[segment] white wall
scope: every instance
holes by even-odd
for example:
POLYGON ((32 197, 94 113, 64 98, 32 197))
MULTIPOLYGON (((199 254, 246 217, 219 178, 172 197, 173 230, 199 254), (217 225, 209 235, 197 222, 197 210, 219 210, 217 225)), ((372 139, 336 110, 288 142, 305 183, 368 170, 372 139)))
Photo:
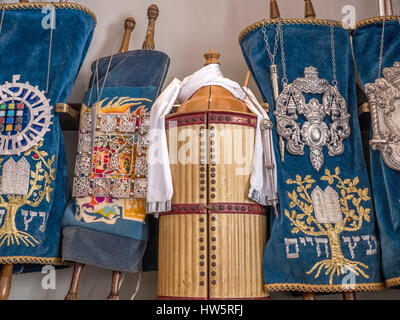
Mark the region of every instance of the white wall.
MULTIPOLYGON (((141 48, 147 28, 147 7, 154 2, 159 6, 160 15, 156 23, 156 49, 163 51, 171 57, 171 64, 166 82, 167 85, 173 76, 182 78, 192 73, 202 66, 204 61, 203 54, 213 48, 221 54, 222 69, 225 76, 241 83, 244 79, 247 69, 238 44, 238 35, 246 26, 269 16, 269 1, 260 0, 131 0, 81 0, 80 3, 88 7, 96 13, 98 21, 91 46, 70 97, 70 102, 81 102, 90 77, 90 63, 94 60, 117 52, 121 43, 123 32, 123 22, 129 15, 136 19, 136 27, 131 37, 130 50, 141 48)), ((63 299, 68 289, 73 269, 57 271, 56 290, 43 290, 41 286, 42 274, 14 275, 10 299, 63 299)), ((377 16, 376 0, 313 0, 314 5, 318 18, 342 19, 341 9, 344 5, 351 4, 357 8, 357 20, 377 16)), ((104 299, 108 294, 111 281, 111 272, 89 266, 84 269, 78 296, 82 299, 104 299)), ((278 0, 282 17, 302 17, 304 13, 304 0, 278 0)), ((153 272, 144 275, 137 299, 152 299, 156 298, 157 274, 153 272)), ((135 290, 137 275, 127 274, 121 288, 121 297, 127 300, 135 290)), ((390 290, 379 293, 358 294, 360 299, 396 299, 400 297, 399 290, 390 290)), ((77 136, 72 132, 64 132, 65 136, 70 169, 73 163, 77 136)), ((400 0, 393 0, 395 12, 400 13, 400 0)), ((320 299, 339 299, 338 295, 320 297, 320 299)), ((258 91, 253 82, 249 83, 254 92, 258 91)), ((278 298, 288 298, 284 295, 273 295, 278 298)))

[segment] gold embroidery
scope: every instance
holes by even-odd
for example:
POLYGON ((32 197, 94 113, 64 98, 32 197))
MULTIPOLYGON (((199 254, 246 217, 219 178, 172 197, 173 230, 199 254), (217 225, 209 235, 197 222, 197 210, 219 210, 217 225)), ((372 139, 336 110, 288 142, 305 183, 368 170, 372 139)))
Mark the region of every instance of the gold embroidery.
POLYGON ((77 10, 85 13, 92 17, 95 23, 95 25, 97 24, 97 20, 96 16, 93 11, 82 5, 74 3, 60 3, 38 2, 35 3, 31 2, 27 2, 25 3, 17 3, 1 4, 0 6, 0 10, 4 9, 6 10, 10 10, 33 9, 42 9, 43 7, 52 6, 56 9, 68 9, 77 10))
MULTIPOLYGON (((343 28, 342 22, 333 20, 321 19, 314 19, 298 18, 293 19, 281 19, 283 25, 292 25, 296 24, 305 25, 324 25, 328 26, 332 25, 336 27, 343 28)), ((279 19, 264 19, 253 24, 249 26, 242 31, 239 36, 239 43, 245 36, 254 31, 260 28, 264 25, 274 25, 278 24, 279 19)))
POLYGON ((6 246, 23 244, 26 246, 35 246, 40 244, 35 238, 28 233, 17 229, 15 222, 16 214, 19 208, 26 204, 32 207, 37 207, 45 200, 50 203, 50 196, 53 190, 53 189, 50 185, 55 179, 55 170, 52 166, 55 160, 55 155, 49 158, 48 157, 48 153, 44 151, 39 151, 43 143, 41 141, 39 144, 24 153, 25 157, 31 156, 31 159, 36 162, 36 170, 30 172, 30 188, 28 194, 24 196, 14 195, 0 196, 0 208, 5 208, 6 211, 3 225, 0 228, 0 247, 6 242, 6 246))
POLYGON ((356 27, 356 29, 359 28, 377 23, 382 22, 385 20, 386 22, 390 21, 394 21, 396 20, 400 22, 400 16, 389 16, 383 17, 385 16, 378 16, 380 17, 375 17, 364 20, 357 22, 356 27))
POLYGON ((399 286, 400 284, 400 277, 395 277, 397 278, 393 278, 385 280, 385 283, 386 287, 391 288, 389 287, 399 286))
POLYGON ((60 258, 56 257, 45 257, 25 256, 9 256, 5 257, 0 257, 0 264, 19 264, 23 263, 28 264, 48 264, 60 266, 72 266, 73 264, 74 263, 64 261, 60 258))
POLYGON ((325 275, 329 275, 329 283, 332 284, 334 275, 339 276, 345 274, 346 269, 353 272, 358 276, 361 275, 368 280, 369 277, 362 268, 368 269, 367 265, 361 262, 353 261, 345 258, 341 250, 340 235, 343 231, 354 232, 361 229, 364 220, 370 223, 370 209, 360 205, 361 201, 369 201, 368 188, 356 188, 359 182, 359 178, 349 179, 342 180, 339 176, 340 172, 340 168, 336 167, 334 175, 327 168, 324 175, 320 180, 327 181, 329 185, 333 185, 336 181, 336 186, 340 191, 340 198, 341 210, 344 216, 343 222, 337 223, 319 223, 313 214, 314 210, 312 200, 309 194, 309 190, 316 181, 308 174, 302 179, 300 175, 296 175, 296 180, 287 179, 287 184, 293 184, 297 186, 293 193, 287 192, 291 201, 289 205, 291 209, 297 208, 301 211, 291 210, 284 209, 286 217, 292 222, 293 226, 292 233, 302 232, 307 235, 316 236, 327 236, 330 243, 331 255, 331 259, 326 259, 318 262, 306 273, 311 274, 316 271, 315 279, 319 277, 322 270, 326 269, 325 275))
POLYGON ((313 285, 297 283, 287 284, 289 283, 276 283, 274 284, 264 284, 264 290, 268 293, 272 292, 285 291, 289 291, 312 292, 322 292, 327 293, 334 292, 357 291, 359 292, 364 291, 376 291, 386 289, 382 283, 361 283, 355 284, 350 287, 339 285, 313 285))

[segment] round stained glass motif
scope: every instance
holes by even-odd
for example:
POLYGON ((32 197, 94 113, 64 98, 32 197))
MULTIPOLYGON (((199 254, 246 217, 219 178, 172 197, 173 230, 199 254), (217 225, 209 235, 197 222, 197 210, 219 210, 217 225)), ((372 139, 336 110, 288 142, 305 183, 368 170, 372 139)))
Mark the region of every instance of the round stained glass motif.
POLYGON ((45 97, 44 91, 40 91, 37 86, 33 87, 29 82, 23 83, 19 83, 20 75, 14 75, 12 83, 6 82, 0 86, 0 155, 17 155, 30 149, 38 144, 43 138, 46 132, 50 131, 49 127, 52 123, 52 108, 49 103, 51 101, 45 97))

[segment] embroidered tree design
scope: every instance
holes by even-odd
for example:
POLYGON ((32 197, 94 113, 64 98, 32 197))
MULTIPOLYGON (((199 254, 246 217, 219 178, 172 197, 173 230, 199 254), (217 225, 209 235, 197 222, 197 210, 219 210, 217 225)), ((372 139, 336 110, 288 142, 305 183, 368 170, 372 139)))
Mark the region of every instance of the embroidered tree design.
POLYGON ((33 236, 26 232, 17 229, 15 222, 16 215, 19 208, 26 204, 32 207, 38 207, 42 202, 44 200, 50 203, 50 196, 53 189, 50 184, 55 180, 55 170, 52 166, 55 160, 55 154, 51 158, 45 159, 49 156, 47 152, 39 150, 42 145, 42 141, 38 145, 30 149, 24 153, 24 157, 30 157, 35 163, 35 170, 30 170, 29 185, 29 189, 27 195, 0 195, 0 208, 4 208, 6 211, 3 224, 0 228, 0 248, 4 243, 8 246, 16 244, 16 245, 35 246, 40 244, 33 236))
POLYGON ((340 191, 340 207, 343 217, 342 222, 330 223, 322 223, 316 218, 313 206, 313 202, 309 192, 315 182, 310 175, 306 175, 303 180, 300 175, 296 175, 296 180, 287 179, 286 183, 296 185, 296 189, 289 193, 291 211, 285 209, 285 215, 291 222, 294 227, 291 232, 295 234, 301 232, 307 235, 316 236, 327 236, 329 240, 331 253, 331 258, 317 262, 310 270, 305 273, 310 274, 316 271, 315 278, 319 277, 323 269, 325 269, 325 275, 329 275, 329 283, 332 284, 334 275, 340 276, 345 273, 346 269, 354 272, 357 276, 361 275, 365 278, 370 278, 363 269, 368 269, 368 266, 361 262, 353 261, 345 258, 341 250, 340 235, 343 231, 354 232, 361 229, 364 221, 370 222, 370 208, 364 208, 361 204, 362 201, 369 201, 368 188, 357 188, 359 181, 358 176, 352 180, 339 178, 340 168, 336 167, 333 175, 327 168, 324 175, 320 180, 327 181, 329 185, 335 185, 340 191))

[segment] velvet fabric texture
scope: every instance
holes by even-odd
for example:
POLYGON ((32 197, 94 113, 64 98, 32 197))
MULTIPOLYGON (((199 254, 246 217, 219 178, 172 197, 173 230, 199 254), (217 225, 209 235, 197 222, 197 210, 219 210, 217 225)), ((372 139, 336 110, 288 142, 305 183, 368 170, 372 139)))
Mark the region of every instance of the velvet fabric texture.
MULTIPOLYGON (((95 26, 94 18, 86 12, 71 7, 62 9, 55 7, 56 22, 52 37, 48 91, 43 93, 49 101, 52 117, 50 125, 41 142, 25 152, 15 155, 6 155, 0 153, 0 173, 4 181, 6 173, 4 169, 7 162, 12 159, 16 162, 25 159, 28 164, 25 169, 12 171, 11 183, 3 181, 0 199, 0 264, 14 263, 14 272, 25 272, 39 270, 41 264, 63 264, 59 251, 61 234, 61 219, 69 198, 69 191, 66 160, 63 138, 58 118, 54 113, 54 104, 66 102, 89 46, 95 26), (21 183, 23 173, 27 173, 28 191, 26 195, 5 194, 13 184, 21 183)), ((29 83, 22 92, 26 93, 38 86, 36 90, 45 91, 46 87, 49 56, 50 28, 43 27, 44 18, 49 12, 42 13, 42 5, 38 4, 33 8, 28 5, 20 5, 18 9, 5 5, 0 6, 0 13, 5 7, 2 29, 0 35, 0 84, 13 83, 29 83)), ((34 115, 27 113, 26 103, 21 103, 24 113, 22 127, 26 127, 34 115)), ((35 95, 25 96, 26 101, 34 101, 35 95)), ((1 126, 3 137, 7 129, 1 126)), ((3 109, 3 95, 1 104, 3 109)))
MULTIPOLYGON (((389 168, 385 163, 381 155, 380 151, 370 149, 370 156, 372 187, 382 252, 382 261, 381 261, 383 276, 387 287, 400 285, 400 190, 398 186, 400 179, 400 172, 389 168)), ((383 21, 384 17, 375 21, 367 22, 359 22, 360 26, 355 29, 353 33, 353 45, 356 64, 360 79, 363 87, 368 83, 374 83, 378 76, 379 60, 383 21)), ((396 61, 400 61, 400 41, 399 34, 400 30, 399 17, 391 17, 385 22, 384 44, 382 65, 382 69, 393 66, 396 61)))
MULTIPOLYGON (((334 30, 338 90, 347 103, 347 111, 351 116, 349 120, 351 133, 349 138, 344 139, 344 153, 336 156, 328 155, 327 146, 323 147, 324 161, 319 172, 312 167, 309 156, 309 147, 305 146, 303 155, 291 155, 285 147, 284 163, 277 158, 279 206, 279 216, 272 219, 271 235, 266 245, 263 264, 263 272, 266 291, 338 292, 346 290, 373 290, 382 288, 382 282, 379 263, 380 253, 374 224, 375 220, 365 162, 363 154, 357 110, 355 73, 349 31, 339 27, 340 23, 335 23, 334 30), (339 197, 340 202, 339 221, 328 223, 324 222, 317 217, 311 195, 318 185, 324 191, 329 185, 339 197)), ((304 77, 305 68, 312 66, 318 68, 319 78, 326 79, 331 85, 333 79, 330 28, 328 23, 321 20, 309 21, 301 19, 282 23, 288 82, 292 83, 295 79, 304 77)), ((271 116, 274 126, 274 146, 276 154, 280 154, 278 136, 276 132, 276 119, 273 112, 275 108, 269 70, 270 60, 267 52, 262 30, 259 24, 243 37, 240 42, 244 57, 265 101, 271 104, 271 116)), ((267 35, 272 49, 276 28, 276 22, 266 24, 267 35)), ((275 62, 278 66, 281 92, 282 88, 282 59, 279 46, 275 62)), ((317 98, 321 104, 322 96, 305 94, 306 102, 313 98, 317 98)), ((324 121, 329 127, 332 121, 330 116, 325 116, 324 121)), ((305 117, 299 116, 299 123, 304 123, 305 117)), ((333 213, 326 209, 328 215, 333 213)))
MULTIPOLYGON (((108 269, 126 272, 152 271, 157 269, 157 244, 158 236, 157 223, 153 217, 146 216, 145 199, 126 198, 126 199, 109 197, 103 198, 89 196, 73 198, 65 212, 63 222, 63 260, 71 261, 94 265, 108 269)), ((151 50, 137 50, 99 59, 98 67, 96 62, 92 63, 92 75, 89 88, 85 95, 85 103, 89 108, 98 100, 102 102, 97 104, 99 114, 108 110, 115 112, 124 109, 124 103, 130 99, 137 99, 125 112, 138 115, 149 112, 153 103, 160 91, 166 76, 170 61, 168 56, 162 52, 151 50), (96 94, 101 91, 105 79, 104 88, 99 100, 96 94), (97 84, 97 72, 99 79, 97 84)))

